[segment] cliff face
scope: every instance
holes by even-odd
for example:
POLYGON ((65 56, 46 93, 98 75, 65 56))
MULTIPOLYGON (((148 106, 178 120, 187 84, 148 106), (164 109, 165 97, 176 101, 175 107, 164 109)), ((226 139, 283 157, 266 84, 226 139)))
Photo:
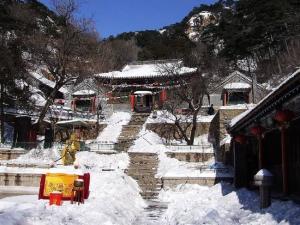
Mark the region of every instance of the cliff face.
POLYGON ((216 16, 212 13, 207 11, 202 11, 194 15, 188 20, 187 24, 187 28, 185 31, 185 32, 191 41, 198 41, 201 36, 202 32, 204 31, 206 27, 212 24, 214 25, 217 24, 218 20, 216 16))

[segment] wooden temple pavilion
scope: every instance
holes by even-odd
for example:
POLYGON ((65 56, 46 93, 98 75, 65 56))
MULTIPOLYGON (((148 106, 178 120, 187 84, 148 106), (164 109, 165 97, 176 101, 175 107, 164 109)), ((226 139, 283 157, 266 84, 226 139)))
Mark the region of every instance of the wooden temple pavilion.
POLYGON ((245 112, 231 121, 230 126, 228 130, 232 137, 233 162, 235 174, 235 185, 238 187, 251 186, 253 181, 253 176, 262 168, 269 170, 274 176, 274 181, 273 190, 278 193, 300 196, 300 108, 300 69, 299 69, 267 96, 254 108, 245 112))
MULTIPOLYGON (((217 85, 210 90, 209 89, 210 98, 210 102, 215 106, 222 106, 242 104, 248 104, 258 102, 268 93, 266 89, 260 84, 252 81, 252 79, 239 71, 234 71, 226 77, 217 85)), ((209 102, 204 102, 207 104, 209 102)))
POLYGON ((134 62, 127 65, 120 71, 114 71, 95 75, 100 85, 107 88, 108 92, 108 98, 113 99, 118 99, 125 98, 125 102, 131 105, 132 109, 136 111, 148 111, 152 109, 152 107, 156 106, 160 107, 167 98, 168 92, 178 85, 181 78, 186 80, 193 76, 196 70, 195 68, 184 67, 182 62, 179 60, 157 60, 155 61, 144 61, 134 62))

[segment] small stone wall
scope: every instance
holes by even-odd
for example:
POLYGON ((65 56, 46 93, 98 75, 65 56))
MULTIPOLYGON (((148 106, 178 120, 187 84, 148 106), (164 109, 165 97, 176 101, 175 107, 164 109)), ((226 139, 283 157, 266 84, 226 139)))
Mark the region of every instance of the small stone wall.
POLYGON ((17 173, 0 173, 0 186, 24 186, 37 187, 41 184, 40 183, 41 174, 31 174, 23 173, 25 174, 17 173))
POLYGON ((0 150, 0 160, 9 160, 18 158, 19 156, 24 154, 28 152, 29 151, 24 150, 20 150, 6 149, 2 149, 4 150, 0 150))
POLYGON ((222 181, 229 182, 231 183, 233 180, 233 178, 227 177, 216 178, 214 177, 164 177, 163 176, 162 181, 163 188, 174 188, 179 185, 182 184, 196 184, 204 186, 212 186, 222 181))
POLYGON ((214 153, 207 153, 189 152, 166 152, 166 155, 171 158, 174 158, 180 161, 193 162, 202 162, 207 161, 214 157, 214 153))
POLYGON ((209 135, 211 142, 212 140, 216 149, 216 160, 221 162, 223 157, 220 151, 220 141, 226 137, 227 133, 226 127, 231 120, 232 119, 237 116, 244 112, 247 108, 231 108, 225 109, 221 107, 211 122, 211 125, 209 129, 209 135))

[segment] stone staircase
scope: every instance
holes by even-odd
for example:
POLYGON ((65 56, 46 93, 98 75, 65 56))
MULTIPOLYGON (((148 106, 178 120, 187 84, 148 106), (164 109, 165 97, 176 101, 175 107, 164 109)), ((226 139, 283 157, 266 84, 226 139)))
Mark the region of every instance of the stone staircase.
POLYGON ((134 113, 131 118, 131 119, 128 124, 123 126, 122 129, 121 133, 118 139, 118 141, 116 145, 116 149, 119 151, 128 151, 129 149, 133 144, 137 137, 137 136, 142 128, 143 125, 147 119, 149 115, 149 113, 134 113))
POLYGON ((156 199, 162 186, 162 183, 160 178, 156 178, 155 176, 157 172, 158 164, 159 161, 158 156, 156 153, 146 153, 134 152, 130 152, 129 155, 130 159, 130 163, 128 169, 127 174, 136 180, 140 187, 141 191, 140 193, 143 198, 151 200, 156 199))

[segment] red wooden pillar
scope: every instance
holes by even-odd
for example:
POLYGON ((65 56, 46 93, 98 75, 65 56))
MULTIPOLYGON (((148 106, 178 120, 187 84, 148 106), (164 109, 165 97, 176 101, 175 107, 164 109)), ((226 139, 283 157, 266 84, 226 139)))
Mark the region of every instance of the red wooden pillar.
POLYGON ((162 100, 163 102, 166 101, 167 97, 167 94, 165 89, 163 89, 161 93, 162 93, 162 100))
POLYGON ((131 111, 134 111, 135 101, 135 95, 130 95, 130 99, 131 111))

